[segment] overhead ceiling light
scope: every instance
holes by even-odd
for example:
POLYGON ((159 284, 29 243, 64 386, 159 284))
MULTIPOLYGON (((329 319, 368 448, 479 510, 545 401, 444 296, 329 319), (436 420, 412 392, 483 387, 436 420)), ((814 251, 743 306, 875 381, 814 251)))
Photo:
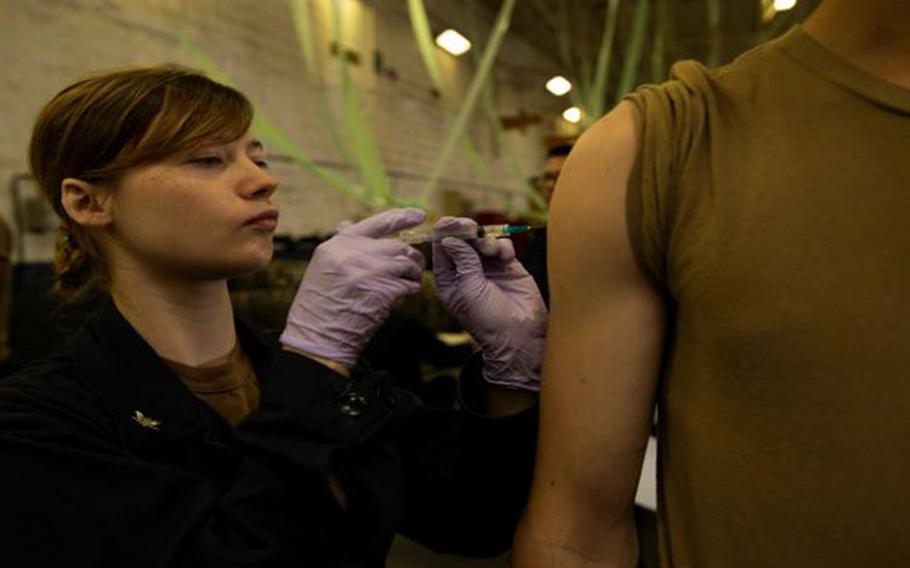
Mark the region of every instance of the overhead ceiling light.
POLYGON ((561 96, 569 92, 573 85, 564 77, 558 75, 551 78, 546 84, 546 89, 553 94, 557 96, 561 96))
POLYGON ((798 0, 774 0, 773 4, 774 10, 779 11, 786 11, 792 9, 796 4, 798 0))
POLYGON ((459 56, 468 51, 471 47, 471 42, 458 32, 452 29, 447 29, 436 37, 435 43, 443 49, 453 55, 459 56))
POLYGON ((568 108, 562 113, 562 117, 567 121, 574 124, 579 123, 581 119, 582 112, 578 107, 575 106, 568 108))

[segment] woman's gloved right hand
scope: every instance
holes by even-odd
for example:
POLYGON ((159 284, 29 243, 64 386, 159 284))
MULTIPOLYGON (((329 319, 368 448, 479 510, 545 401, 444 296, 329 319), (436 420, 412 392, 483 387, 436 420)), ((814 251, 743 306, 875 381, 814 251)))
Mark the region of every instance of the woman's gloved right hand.
MULTIPOLYGON (((539 391, 547 323, 547 310, 536 283, 516 258, 512 242, 507 239, 481 239, 469 241, 448 237, 434 242, 433 255, 437 289, 444 304, 450 311, 482 346, 484 363, 483 376, 487 382, 513 389, 532 391, 539 391)), ((466 218, 444 217, 437 222, 435 229, 441 231, 476 227, 476 222, 466 218)))
POLYGON ((280 339, 282 344, 292 349, 337 362, 350 369, 355 364, 368 340, 388 316, 395 301, 399 298, 419 291, 425 259, 419 251, 399 240, 380 238, 424 222, 425 214, 421 209, 406 208, 385 211, 356 223, 342 222, 334 236, 317 247, 305 273, 289 312, 286 325, 280 339))

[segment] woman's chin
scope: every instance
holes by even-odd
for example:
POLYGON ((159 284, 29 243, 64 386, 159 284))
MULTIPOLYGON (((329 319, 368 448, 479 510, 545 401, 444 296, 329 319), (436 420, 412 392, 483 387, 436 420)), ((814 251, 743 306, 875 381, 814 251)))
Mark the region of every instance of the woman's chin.
POLYGON ((263 270, 268 266, 273 257, 273 247, 270 242, 266 247, 262 245, 253 247, 239 248, 233 250, 231 254, 218 257, 210 257, 195 264, 195 269, 191 271, 208 279, 215 278, 220 279, 224 278, 228 279, 242 276, 263 270))
POLYGON ((270 245, 267 251, 263 251, 254 257, 250 264, 248 272, 256 272, 265 269, 270 263, 273 257, 273 249, 270 245))
POLYGON ((244 256, 242 269, 244 273, 254 272, 265 269, 271 261, 273 257, 274 248, 272 242, 270 241, 255 247, 251 247, 244 256))
POLYGON ((215 266, 211 266, 206 270, 202 271, 208 278, 229 279, 243 276, 264 270, 270 263, 272 255, 258 255, 215 266))

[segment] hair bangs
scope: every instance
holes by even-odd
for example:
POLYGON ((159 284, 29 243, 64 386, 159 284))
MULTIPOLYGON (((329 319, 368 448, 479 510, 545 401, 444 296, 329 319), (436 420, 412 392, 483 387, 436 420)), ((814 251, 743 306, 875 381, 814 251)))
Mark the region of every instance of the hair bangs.
POLYGON ((200 75, 185 75, 166 87, 160 109, 143 137, 124 160, 132 166, 153 162, 175 156, 185 155, 207 146, 231 142, 243 136, 249 130, 253 115, 253 108, 248 99, 233 88, 220 84, 200 75))

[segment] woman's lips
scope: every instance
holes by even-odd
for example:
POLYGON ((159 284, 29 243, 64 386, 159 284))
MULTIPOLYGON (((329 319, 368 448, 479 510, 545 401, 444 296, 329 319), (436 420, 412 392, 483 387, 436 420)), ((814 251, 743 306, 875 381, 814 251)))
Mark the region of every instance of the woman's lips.
POLYGON ((268 231, 272 231, 276 228, 277 224, 277 218, 262 218, 247 223, 247 226, 262 230, 268 231))
POLYGON ((279 214, 277 210, 269 210, 250 219, 245 225, 261 230, 272 231, 276 228, 279 214))

